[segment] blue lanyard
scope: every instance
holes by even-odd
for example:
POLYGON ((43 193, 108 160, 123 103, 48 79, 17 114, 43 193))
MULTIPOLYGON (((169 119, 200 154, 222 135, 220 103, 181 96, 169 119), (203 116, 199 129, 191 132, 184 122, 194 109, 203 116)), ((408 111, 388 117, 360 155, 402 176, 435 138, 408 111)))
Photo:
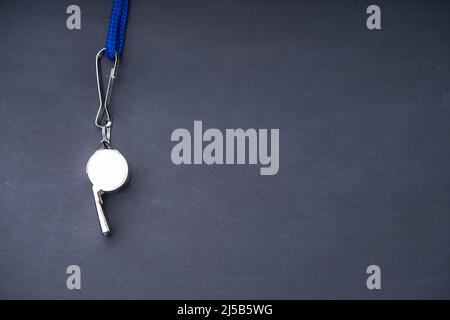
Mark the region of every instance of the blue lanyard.
POLYGON ((106 51, 106 55, 109 59, 114 60, 115 58, 115 53, 120 55, 123 49, 125 33, 128 9, 128 0, 114 0, 112 11, 110 19, 108 33, 105 46, 106 51))
POLYGON ((119 56, 122 52, 123 48, 128 9, 128 0, 114 0, 105 47, 103 48, 97 53, 96 60, 97 87, 99 96, 99 102, 100 102, 95 121, 96 126, 102 129, 102 143, 106 146, 110 146, 110 136, 112 121, 108 108, 110 101, 114 79, 117 77, 117 73, 119 61, 119 56), (108 81, 106 92, 104 92, 101 73, 101 59, 105 53, 109 59, 114 60, 114 64, 111 70, 108 81))

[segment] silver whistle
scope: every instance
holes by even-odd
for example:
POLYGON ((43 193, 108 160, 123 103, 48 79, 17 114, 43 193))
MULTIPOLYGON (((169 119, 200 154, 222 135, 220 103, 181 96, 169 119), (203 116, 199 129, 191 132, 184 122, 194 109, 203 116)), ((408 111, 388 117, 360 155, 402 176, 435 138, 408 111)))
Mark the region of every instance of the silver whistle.
POLYGON ((102 194, 117 191, 125 185, 128 179, 129 170, 127 161, 119 151, 110 147, 108 148, 102 148, 96 151, 89 159, 86 166, 86 172, 92 184, 92 189, 94 197, 94 200, 101 229, 101 232, 105 235, 110 234, 110 229, 108 225, 106 217, 102 207, 103 203, 102 194))

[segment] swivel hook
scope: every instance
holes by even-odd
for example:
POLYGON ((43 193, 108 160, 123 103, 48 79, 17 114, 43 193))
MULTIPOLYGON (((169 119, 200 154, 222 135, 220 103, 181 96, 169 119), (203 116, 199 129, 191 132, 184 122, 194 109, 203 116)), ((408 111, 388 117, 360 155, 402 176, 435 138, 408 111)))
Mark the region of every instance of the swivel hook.
POLYGON ((117 52, 115 54, 115 58, 113 66, 111 69, 109 77, 105 96, 103 93, 104 92, 103 85, 101 69, 101 58, 103 57, 106 50, 107 49, 103 48, 97 53, 96 58, 96 68, 97 86, 99 98, 99 106, 96 117, 95 122, 96 126, 102 129, 102 138, 101 143, 108 147, 110 144, 111 135, 112 119, 108 109, 110 102, 112 91, 114 81, 117 76, 119 61, 119 56, 117 52))

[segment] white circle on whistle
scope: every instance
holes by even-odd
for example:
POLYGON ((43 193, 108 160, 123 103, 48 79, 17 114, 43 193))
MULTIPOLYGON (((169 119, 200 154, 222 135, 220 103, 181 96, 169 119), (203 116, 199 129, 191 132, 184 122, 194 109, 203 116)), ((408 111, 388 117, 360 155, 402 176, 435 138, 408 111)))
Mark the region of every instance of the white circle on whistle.
POLYGON ((87 162, 86 171, 92 184, 101 191, 108 192, 116 190, 123 186, 127 180, 128 176, 128 165, 126 160, 118 150, 114 149, 100 149, 95 152, 87 162))

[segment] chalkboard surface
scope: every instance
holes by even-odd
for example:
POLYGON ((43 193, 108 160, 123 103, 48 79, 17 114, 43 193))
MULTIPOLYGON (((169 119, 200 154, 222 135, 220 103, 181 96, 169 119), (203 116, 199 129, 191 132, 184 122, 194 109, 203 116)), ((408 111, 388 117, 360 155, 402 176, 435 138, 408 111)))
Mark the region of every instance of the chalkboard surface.
POLYGON ((113 234, 105 238, 100 232, 90 183, 84 169, 87 161, 96 148, 101 134, 93 123, 98 104, 95 77, 95 55, 105 42, 112 1, 0 1, 0 260, 0 298, 256 298, 450 298, 450 287, 450 1, 375 1, 381 9, 381 30, 368 30, 366 9, 374 1, 131 1, 124 51, 114 89, 111 108, 114 120, 112 142, 128 160, 132 176, 127 188, 105 199, 105 208, 113 234), (279 129, 279 172, 274 175, 260 175, 260 165, 175 165, 171 159, 173 131, 182 127, 193 133, 194 121, 202 121, 203 129, 279 129), (81 8, 81 30, 68 30, 66 8, 73 3, 81 8), (368 290, 366 268, 374 264, 381 268, 381 290, 368 290), (66 269, 73 264, 81 269, 81 290, 68 290, 66 269))

